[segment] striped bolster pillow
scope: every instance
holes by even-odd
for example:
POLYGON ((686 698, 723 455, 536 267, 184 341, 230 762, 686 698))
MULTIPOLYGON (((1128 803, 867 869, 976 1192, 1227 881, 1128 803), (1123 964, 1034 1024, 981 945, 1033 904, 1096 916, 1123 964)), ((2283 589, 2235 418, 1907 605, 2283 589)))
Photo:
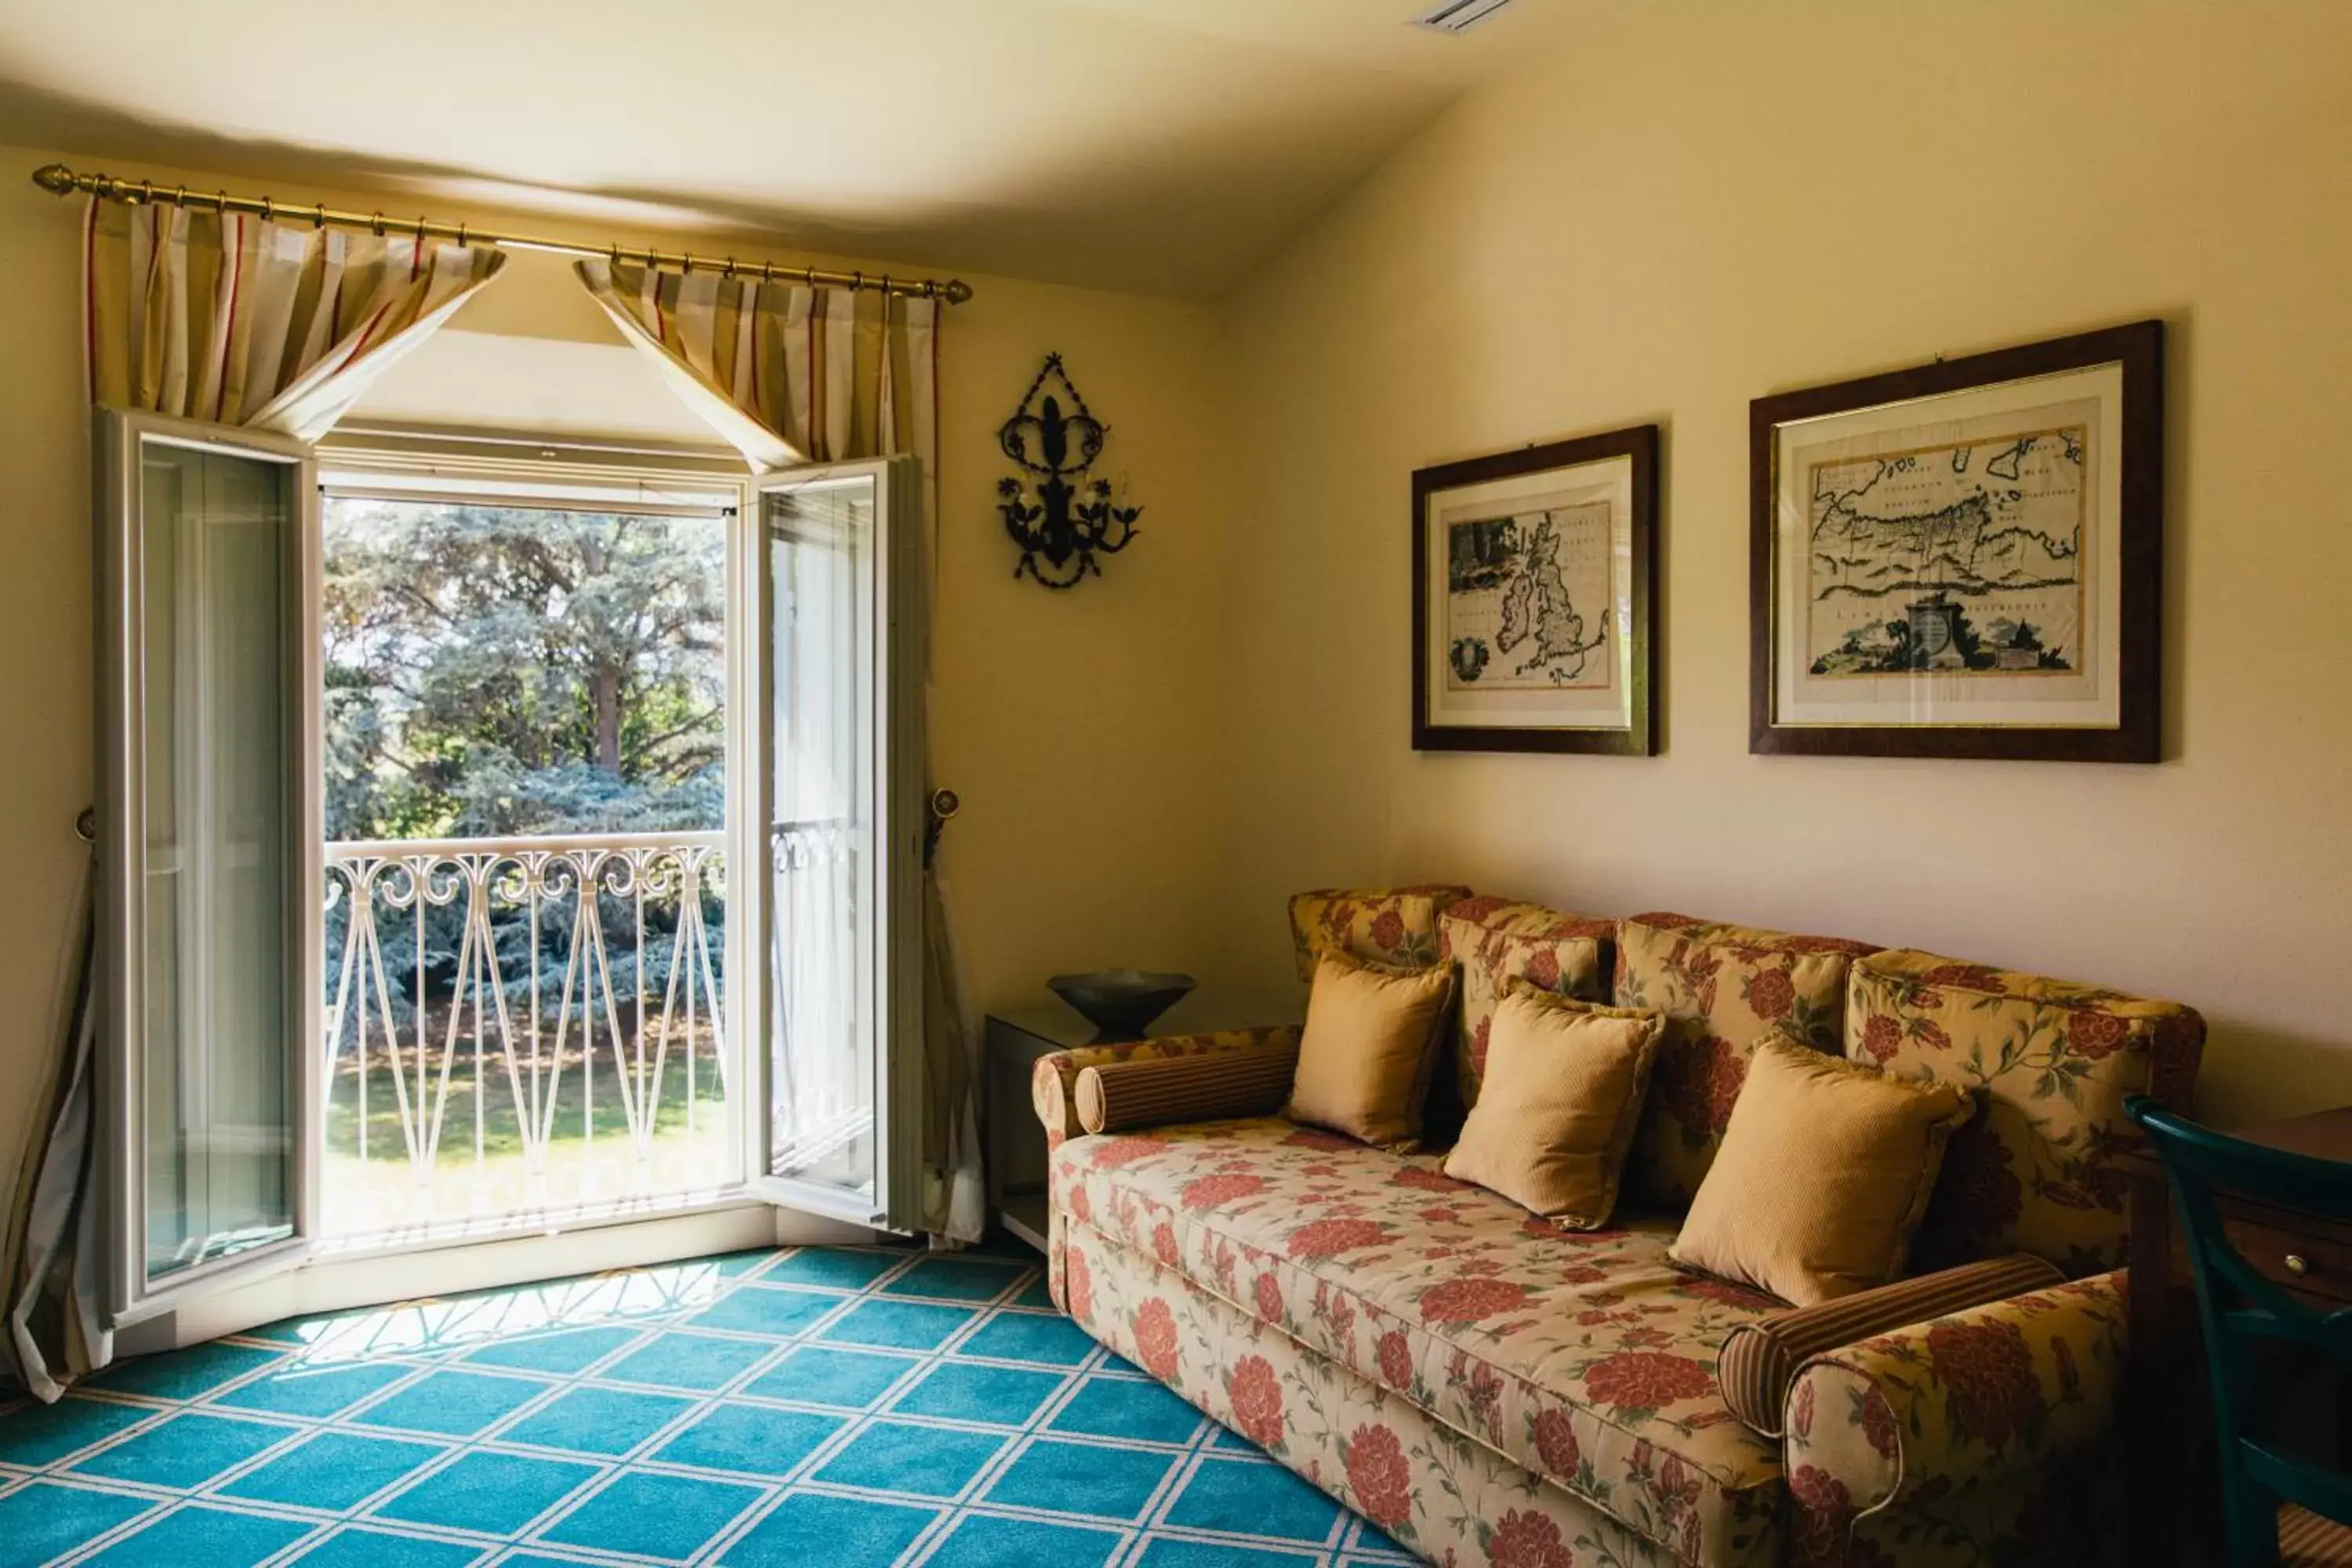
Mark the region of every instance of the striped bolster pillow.
POLYGON ((2287 1504, 2280 1510, 2276 1530, 2278 1552, 2282 1563, 2296 1564, 2298 1568, 2336 1568, 2352 1564, 2352 1529, 2332 1521, 2297 1504, 2287 1504))
POLYGON ((1296 1070, 1298 1048, 1294 1039, 1284 1044, 1173 1058, 1093 1066, 1081 1070, 1075 1086, 1079 1124, 1089 1133, 1181 1122, 1271 1115, 1287 1100, 1296 1070))
POLYGON ((1811 1357, 1883 1333, 2063 1282, 2063 1272, 2047 1260, 2027 1254, 2013 1254, 1896 1282, 1734 1327, 1718 1350, 1717 1379, 1727 1405, 1744 1425, 1766 1437, 1782 1437, 1784 1405, 1798 1369, 1811 1357))

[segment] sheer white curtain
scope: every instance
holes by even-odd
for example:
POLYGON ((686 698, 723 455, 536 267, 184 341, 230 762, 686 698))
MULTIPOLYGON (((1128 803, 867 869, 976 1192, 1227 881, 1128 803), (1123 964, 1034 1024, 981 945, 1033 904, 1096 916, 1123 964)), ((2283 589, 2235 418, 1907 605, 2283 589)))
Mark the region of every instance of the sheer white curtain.
POLYGON ((0 1365, 37 1398, 53 1403, 70 1383, 112 1359, 111 1337, 101 1307, 106 1284, 100 1274, 105 1244, 95 1192, 93 968, 90 874, 85 866, 68 917, 73 931, 58 1012, 63 1019, 63 1042, 39 1094, 31 1100, 38 1116, 16 1177, 0 1275, 0 1292, 5 1292, 6 1333, 0 1340, 0 1365))
MULTIPOLYGON (((940 305, 931 299, 809 286, 721 269, 666 269, 597 258, 574 264, 583 285, 628 340, 657 364, 682 397, 762 472, 796 464, 912 454, 922 461, 925 495, 925 595, 936 626, 940 305)), ((976 1241, 985 1225, 972 1058, 978 1036, 966 1004, 942 850, 926 869, 925 1047, 930 1093, 926 1106, 926 1226, 938 1239, 976 1241)), ((925 674, 927 716, 933 710, 929 670, 925 674)))

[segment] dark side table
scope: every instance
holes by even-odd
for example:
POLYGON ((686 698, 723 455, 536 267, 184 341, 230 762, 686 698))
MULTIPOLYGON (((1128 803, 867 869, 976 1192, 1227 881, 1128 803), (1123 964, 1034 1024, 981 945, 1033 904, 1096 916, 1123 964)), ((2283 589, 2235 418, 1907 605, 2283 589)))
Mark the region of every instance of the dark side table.
MULTIPOLYGON (((1041 1251, 1046 1247, 1047 1213, 1045 1132, 1034 1110, 1031 1086, 1034 1063, 1043 1056, 1095 1043, 1096 1026, 1059 1002, 1034 1008, 991 1013, 985 1019, 983 1075, 988 1210, 995 1224, 1041 1251)), ((1278 1017, 1237 1016, 1234 1010, 1188 995, 1150 1026, 1151 1037, 1251 1027, 1286 1021, 1278 1017)))
MULTIPOLYGON (((2137 1565, 2221 1562, 2220 1484, 2210 1384, 2193 1280, 2162 1164, 2145 1146, 2124 1156, 2129 1182, 2128 1376, 2126 1426, 2130 1562, 2137 1565)), ((2325 1311, 2352 1307, 2352 1225, 2222 1191, 2215 1194, 2227 1235, 2247 1260, 2267 1278, 2325 1311)), ((2223 1130, 2239 1138, 2324 1159, 2352 1162, 2352 1105, 2252 1128, 2223 1130)), ((2312 1411, 2310 1440, 2339 1450, 2346 1438, 2343 1412, 2312 1411)))

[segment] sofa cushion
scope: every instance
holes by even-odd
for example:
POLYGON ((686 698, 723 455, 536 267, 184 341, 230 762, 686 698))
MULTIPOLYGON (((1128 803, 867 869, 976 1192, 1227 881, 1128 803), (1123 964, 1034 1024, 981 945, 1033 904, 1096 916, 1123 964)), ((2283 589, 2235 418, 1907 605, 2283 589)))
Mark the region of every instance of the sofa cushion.
POLYGON ((1443 910, 1469 894, 1468 888, 1451 884, 1418 884, 1395 889, 1318 889, 1293 895, 1288 912, 1299 980, 1311 983, 1318 958, 1328 952, 1365 961, 1408 968, 1424 967, 1438 961, 1437 923, 1443 910))
POLYGON ((1607 1001, 1610 953, 1616 922, 1491 896, 1461 900, 1444 911, 1439 921, 1440 955, 1454 960, 1461 970, 1459 1023, 1454 1057, 1459 1108, 1465 1112, 1476 1104, 1495 1008, 1512 982, 1523 980, 1556 994, 1590 1001, 1607 1001))
POLYGON ((1931 1268, 2022 1250, 2047 1258, 2075 1277, 2125 1263, 2126 1179, 2119 1157, 2140 1142, 2121 1110, 2126 1097, 2146 1092, 2186 1110, 2202 1048, 2204 1021, 2187 1007, 1905 950, 1874 953, 1853 965, 1844 1052, 1898 1076, 1955 1082, 1978 1092, 1979 1113, 1953 1138, 1915 1249, 1914 1268, 1931 1268))
POLYGON ((1679 1263, 1757 1286, 1803 1308, 1882 1286, 1900 1278, 1951 1134, 1975 1110, 1971 1097, 1957 1085, 1905 1079, 1783 1039, 1759 1040, 1723 1142, 1669 1256, 1679 1263))
POLYGON ((1498 1196, 1443 1176, 1433 1157, 1399 1157, 1277 1121, 1255 1120, 1158 1129, 1147 1134, 1074 1139, 1054 1157, 1056 1207, 1423 1408, 1437 1419, 1681 1552, 1685 1539, 1719 1543, 1688 1561, 1710 1561, 1772 1505, 1782 1478, 1779 1448, 1741 1426, 1723 1402, 1715 1379, 1716 1351, 1732 1326, 1780 1310, 1762 1293, 1685 1275, 1666 1262, 1672 1223, 1643 1220, 1602 1232, 1566 1233, 1498 1196))
POLYGON ((1436 965, 1422 970, 1394 970, 1361 964, 1328 953, 1318 962, 1300 1041, 1291 1091, 1285 1115, 1372 1143, 1401 1148, 1413 1146, 1421 1132, 1423 1110, 1450 1014, 1455 979, 1452 965, 1436 965))
POLYGON ((1488 1079, 1493 1090, 1470 1114, 1443 1169, 1448 1176, 1476 1184, 1570 1229, 1593 1230, 1606 1224, 1614 1211, 1625 1156, 1639 1118, 1662 1022, 1658 1015, 1560 998, 1521 981, 1496 1008, 1488 1079))
POLYGON ((1682 915, 1654 912, 1619 921, 1613 994, 1617 1005, 1657 1009, 1668 1016, 1643 1119, 1628 1168, 1628 1193, 1646 1202, 1678 1210, 1690 1205, 1720 1142, 1757 1040, 1780 1034, 1832 1054, 1840 1050, 1847 967, 1853 958, 1874 950, 1864 943, 1704 921, 1682 915))

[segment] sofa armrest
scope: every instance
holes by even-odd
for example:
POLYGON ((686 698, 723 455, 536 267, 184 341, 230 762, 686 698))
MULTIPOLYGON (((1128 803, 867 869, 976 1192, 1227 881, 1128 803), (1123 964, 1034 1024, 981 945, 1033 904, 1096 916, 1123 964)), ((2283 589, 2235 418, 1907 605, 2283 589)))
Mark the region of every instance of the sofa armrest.
POLYGON ((2126 1275, 2120 1270, 1976 1307, 1814 1357, 1801 1366, 1789 1396, 1785 1453, 1796 1542, 1822 1563, 1861 1563, 1950 1516, 1958 1497, 1975 1493, 1972 1518, 2012 1518, 2051 1477, 2073 1474, 2077 1459, 2095 1458, 2114 1436, 2126 1346, 2126 1275))
POLYGON ((1046 1132, 1049 1148, 1057 1148, 1066 1139, 1084 1132, 1077 1116, 1076 1084, 1079 1073, 1089 1067, 1265 1048, 1295 1049, 1301 1033, 1298 1025, 1286 1025, 1256 1028, 1168 1037, 1150 1040, 1079 1047, 1040 1057, 1032 1069, 1033 1104, 1046 1132))

